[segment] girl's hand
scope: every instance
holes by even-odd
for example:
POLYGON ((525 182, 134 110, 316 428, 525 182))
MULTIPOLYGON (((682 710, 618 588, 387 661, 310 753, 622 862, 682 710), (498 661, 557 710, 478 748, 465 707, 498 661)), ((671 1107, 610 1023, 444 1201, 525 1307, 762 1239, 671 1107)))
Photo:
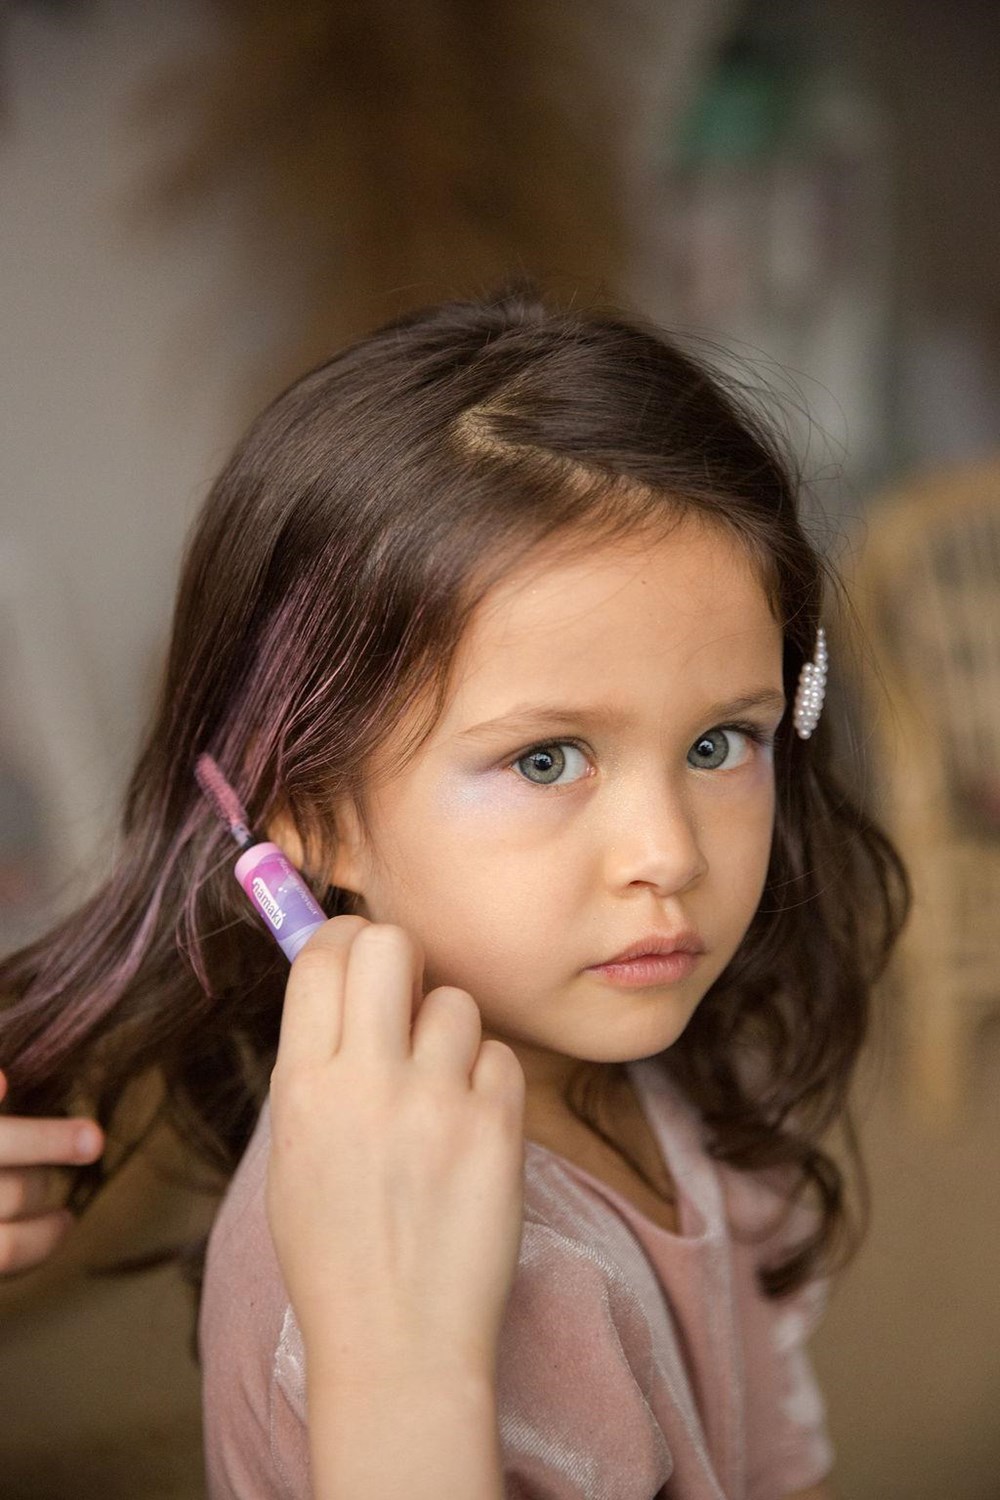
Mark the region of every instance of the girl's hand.
POLYGON ((266 1198, 271 1231, 310 1363, 349 1380, 400 1372, 484 1376, 492 1380, 503 1312, 518 1259, 522 1222, 525 1077, 514 1052, 500 1041, 482 1041, 479 1009, 466 991, 443 985, 422 998, 423 954, 403 928, 342 914, 318 929, 292 963, 271 1087, 272 1137, 266 1198))
MULTIPOLYGON (((0 1114, 0 1276, 27 1270, 44 1260, 62 1239, 74 1216, 59 1205, 65 1191, 55 1168, 93 1162, 104 1148, 103 1134, 94 1121, 82 1119, 16 1117, 0 1114)), ((7 1092, 7 1079, 0 1071, 0 1102, 7 1092)))

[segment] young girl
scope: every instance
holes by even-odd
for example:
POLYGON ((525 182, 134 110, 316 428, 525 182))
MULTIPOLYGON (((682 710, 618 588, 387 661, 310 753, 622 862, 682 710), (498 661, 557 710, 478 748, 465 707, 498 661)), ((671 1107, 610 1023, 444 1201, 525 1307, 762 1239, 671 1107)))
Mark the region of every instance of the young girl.
MULTIPOLYGON (((127 796, 121 844, 109 883, 57 929, 1 966, 4 1067, 23 1113, 58 1113, 89 1099, 107 1128, 131 1077, 157 1069, 165 1114, 231 1182, 210 1240, 201 1317, 208 1464, 213 1497, 358 1496, 759 1500, 828 1495, 833 1453, 804 1344, 821 1315, 830 1276, 855 1249, 840 1170, 820 1141, 840 1121, 864 1185, 846 1106, 871 996, 907 912, 908 882, 893 848, 835 780, 822 704, 825 564, 802 531, 791 478, 771 438, 738 397, 656 331, 614 316, 562 311, 518 285, 485 299, 444 304, 394 321, 295 383, 255 422, 214 486, 187 550, 161 700, 127 796), (289 968, 232 875, 236 851, 192 773, 211 754, 260 830, 302 871, 328 919, 289 968), (287 985, 288 1027, 275 1077, 270 1233, 266 1211, 271 1116, 265 1099, 287 985)), ((82 1174, 73 1201, 82 1204, 114 1162, 82 1174)))

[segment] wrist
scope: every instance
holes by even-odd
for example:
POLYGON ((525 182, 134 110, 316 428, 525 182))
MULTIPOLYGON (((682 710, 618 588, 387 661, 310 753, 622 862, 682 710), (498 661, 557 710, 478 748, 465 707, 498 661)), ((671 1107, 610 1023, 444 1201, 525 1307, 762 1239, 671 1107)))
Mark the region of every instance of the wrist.
POLYGON ((410 1500, 439 1500, 442 1495, 460 1495, 475 1500, 503 1500, 502 1451, 499 1436, 496 1389, 493 1373, 439 1360, 385 1362, 380 1373, 369 1363, 349 1373, 342 1366, 309 1365, 307 1352, 306 1381, 310 1451, 316 1500, 393 1500, 403 1486, 410 1500))
POLYGON ((429 1389, 468 1389, 470 1393, 495 1391, 497 1351, 493 1346, 467 1345, 460 1347, 445 1339, 440 1346, 415 1345, 404 1339, 360 1334, 347 1337, 317 1320, 315 1332, 302 1334, 306 1365, 315 1377, 343 1388, 357 1387, 362 1392, 388 1387, 426 1383, 429 1389))
POLYGON ((382 1392, 408 1392, 415 1389, 435 1393, 465 1393, 469 1400, 496 1398, 496 1360, 461 1352, 351 1344, 347 1347, 330 1338, 304 1340, 305 1361, 308 1381, 334 1387, 341 1392, 357 1392, 360 1399, 370 1399, 382 1392))

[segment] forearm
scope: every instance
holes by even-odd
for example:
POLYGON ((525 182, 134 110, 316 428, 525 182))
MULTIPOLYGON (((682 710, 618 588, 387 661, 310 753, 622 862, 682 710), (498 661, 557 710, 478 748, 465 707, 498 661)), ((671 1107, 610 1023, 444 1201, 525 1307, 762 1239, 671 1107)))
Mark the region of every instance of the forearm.
POLYGON ((394 1370, 383 1377, 343 1378, 315 1363, 311 1372, 307 1369, 308 1414, 313 1500, 395 1500, 404 1493, 408 1500, 440 1500, 446 1496, 462 1496, 464 1500, 503 1500, 502 1464, 494 1382, 481 1375, 419 1374, 394 1370))

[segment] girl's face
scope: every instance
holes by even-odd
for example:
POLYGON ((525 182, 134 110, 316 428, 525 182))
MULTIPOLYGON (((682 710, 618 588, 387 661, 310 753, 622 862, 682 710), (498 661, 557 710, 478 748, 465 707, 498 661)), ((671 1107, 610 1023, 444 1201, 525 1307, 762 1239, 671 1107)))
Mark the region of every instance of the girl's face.
POLYGON ((769 860, 775 806, 772 750, 726 722, 747 721, 770 738, 783 714, 782 634, 759 583, 735 541, 687 517, 666 540, 598 547, 589 558, 521 569, 492 591, 473 618, 458 654, 448 708, 415 759, 373 794, 374 859, 356 843, 356 823, 347 818, 346 843, 330 881, 362 894, 369 919, 404 926, 425 950, 424 992, 444 983, 466 989, 480 1006, 484 1033, 510 1044, 524 1067, 530 1106, 557 1105, 577 1061, 622 1062, 655 1054, 677 1040, 702 997, 732 958, 759 904, 769 860), (626 990, 587 970, 639 938, 694 926, 705 949, 687 978, 626 990), (768 694, 759 707, 733 707, 735 699, 768 694))

